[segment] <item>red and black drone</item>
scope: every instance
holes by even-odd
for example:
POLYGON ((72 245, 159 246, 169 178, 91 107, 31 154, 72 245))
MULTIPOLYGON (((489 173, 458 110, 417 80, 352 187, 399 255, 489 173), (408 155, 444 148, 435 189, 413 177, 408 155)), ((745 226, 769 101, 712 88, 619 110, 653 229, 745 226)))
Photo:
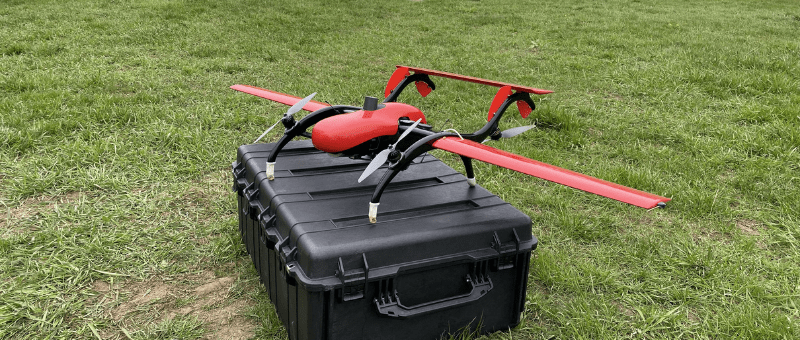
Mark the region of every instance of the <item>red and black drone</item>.
POLYGON ((274 180, 274 164, 281 149, 291 140, 299 136, 310 138, 317 149, 334 155, 355 158, 367 157, 371 160, 358 181, 362 181, 387 162, 389 166, 374 191, 369 207, 369 220, 374 223, 377 219, 377 209, 383 191, 398 173, 406 169, 416 157, 433 149, 440 149, 460 155, 464 164, 469 185, 476 185, 471 159, 478 160, 647 209, 665 206, 670 199, 585 175, 493 148, 482 144, 485 140, 512 137, 534 127, 524 126, 500 131, 499 121, 506 109, 515 102, 523 118, 527 118, 535 106, 529 94, 544 95, 552 91, 482 79, 444 72, 398 65, 385 88, 385 98, 381 104, 375 97, 366 97, 363 107, 325 104, 311 100, 316 93, 302 99, 297 97, 247 85, 233 85, 232 89, 291 106, 284 116, 258 138, 257 142, 280 122, 286 129, 268 157, 266 175, 269 180, 274 180), (436 88, 429 76, 436 76, 499 87, 490 107, 486 124, 472 135, 448 131, 434 131, 420 110, 410 105, 396 102, 399 95, 409 84, 414 83, 419 93, 424 97, 436 88), (300 109, 312 112, 298 121, 292 117, 300 109), (313 126, 311 133, 306 131, 313 126))

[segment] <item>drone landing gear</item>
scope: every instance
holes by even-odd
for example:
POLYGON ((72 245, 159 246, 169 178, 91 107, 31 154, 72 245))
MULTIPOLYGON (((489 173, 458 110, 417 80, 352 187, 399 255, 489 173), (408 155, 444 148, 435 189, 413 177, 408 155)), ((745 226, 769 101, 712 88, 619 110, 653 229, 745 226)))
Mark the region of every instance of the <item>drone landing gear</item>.
POLYGON ((460 156, 464 164, 468 185, 469 183, 470 187, 476 187, 476 181, 472 164, 472 158, 469 158, 465 156, 460 156))
POLYGON ((369 204, 369 210, 368 215, 370 223, 377 223, 377 210, 383 192, 394 177, 402 170, 391 167, 388 170, 381 179, 374 192, 371 200, 369 204))
MULTIPOLYGON (((377 210, 382 194, 392 180, 402 171, 406 170, 413 160, 420 155, 433 149, 428 142, 443 137, 458 136, 454 134, 445 132, 431 135, 421 139, 407 149, 399 160, 387 170, 376 187, 369 205, 369 210, 368 215, 370 223, 377 223, 377 210)), ((472 158, 461 156, 464 165, 468 183, 471 187, 475 187, 476 183, 472 162, 472 158)))
POLYGON ((288 120, 283 121, 286 130, 283 136, 276 143, 266 162, 266 175, 269 180, 274 180, 274 167, 278 153, 295 137, 302 136, 310 138, 310 134, 305 130, 322 120, 333 116, 355 111, 362 109, 359 107, 340 105, 323 108, 313 112, 303 118, 299 121, 295 122, 291 116, 288 120))

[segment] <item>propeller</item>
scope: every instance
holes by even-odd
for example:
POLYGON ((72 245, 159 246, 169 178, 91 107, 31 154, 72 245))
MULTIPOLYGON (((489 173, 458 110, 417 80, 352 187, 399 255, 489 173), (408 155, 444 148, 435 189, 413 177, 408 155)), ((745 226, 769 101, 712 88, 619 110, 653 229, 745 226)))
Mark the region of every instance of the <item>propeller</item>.
POLYGON ((508 129, 501 132, 500 138, 510 138, 525 132, 535 127, 535 125, 529 125, 527 126, 522 126, 508 129))
POLYGON ((489 138, 485 139, 482 143, 486 142, 493 139, 496 140, 502 138, 510 138, 523 133, 535 127, 535 125, 529 125, 525 126, 521 126, 504 130, 500 132, 499 136, 491 136, 494 138, 489 138))
POLYGON ((421 118, 415 122, 407 129, 400 136, 395 143, 391 145, 387 148, 378 153, 372 160, 362 174, 358 180, 359 183, 368 177, 388 160, 391 153, 395 151, 396 145, 414 129, 421 122, 421 118))
POLYGON ((302 110, 304 106, 310 102, 317 93, 315 92, 299 101, 290 107, 284 115, 283 118, 274 124, 258 137, 252 144, 256 143, 266 135, 276 126, 284 119, 290 118, 296 113, 302 110))

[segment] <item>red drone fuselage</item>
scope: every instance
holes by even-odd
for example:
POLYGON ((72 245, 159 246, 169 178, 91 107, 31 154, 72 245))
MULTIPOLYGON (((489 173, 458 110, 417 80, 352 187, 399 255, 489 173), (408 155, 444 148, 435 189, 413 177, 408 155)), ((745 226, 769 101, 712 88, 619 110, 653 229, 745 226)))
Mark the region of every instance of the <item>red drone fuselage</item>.
POLYGON ((391 136, 397 134, 399 127, 399 119, 404 118, 413 121, 421 119, 422 124, 427 123, 424 114, 416 107, 403 103, 390 102, 381 105, 385 106, 374 111, 361 110, 327 118, 314 125, 312 132, 312 142, 316 149, 330 153, 340 153, 345 152, 371 140, 384 136, 391 136))

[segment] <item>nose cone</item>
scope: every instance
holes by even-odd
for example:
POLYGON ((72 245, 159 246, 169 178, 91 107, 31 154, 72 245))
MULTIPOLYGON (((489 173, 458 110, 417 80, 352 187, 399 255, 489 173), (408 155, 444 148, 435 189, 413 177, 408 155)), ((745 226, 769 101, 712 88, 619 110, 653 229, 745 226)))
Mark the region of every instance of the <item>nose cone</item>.
POLYGON ((316 124, 312 131, 312 142, 317 149, 330 153, 339 153, 357 146, 378 137, 397 134, 399 125, 398 120, 405 117, 411 120, 416 120, 422 118, 422 123, 426 122, 424 116, 420 110, 410 105, 399 103, 386 103, 384 108, 373 111, 366 111, 362 110, 350 113, 334 116, 323 120, 316 124))

